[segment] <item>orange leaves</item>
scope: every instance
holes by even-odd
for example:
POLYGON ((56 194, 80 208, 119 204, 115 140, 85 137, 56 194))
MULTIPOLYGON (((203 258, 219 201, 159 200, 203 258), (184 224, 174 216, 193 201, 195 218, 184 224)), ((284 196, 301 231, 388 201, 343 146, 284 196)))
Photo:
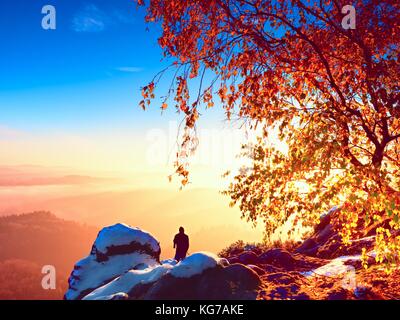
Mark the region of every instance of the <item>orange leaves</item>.
POLYGON ((226 85, 222 85, 218 91, 219 96, 221 100, 222 101, 226 101, 227 97, 227 89, 226 85))
POLYGON ((210 108, 214 106, 213 98, 212 94, 211 89, 207 89, 203 94, 203 102, 206 104, 207 108, 210 108))
MULTIPOLYGON (((318 215, 332 206, 343 204, 340 223, 343 239, 347 241, 362 234, 363 228, 389 219, 390 232, 399 226, 398 202, 400 189, 400 120, 399 103, 400 63, 398 59, 400 36, 396 22, 400 20, 400 12, 387 1, 380 1, 381 16, 377 16, 368 2, 357 1, 357 29, 350 33, 340 29, 336 23, 339 11, 332 10, 330 1, 314 2, 252 0, 237 1, 153 0, 148 9, 148 21, 161 21, 162 32, 159 41, 165 56, 173 57, 176 74, 173 85, 167 95, 173 95, 176 109, 184 114, 185 126, 175 167, 183 185, 188 184, 188 158, 196 148, 195 127, 202 106, 213 108, 215 98, 219 98, 228 119, 233 114, 252 125, 256 123, 277 130, 276 139, 280 145, 287 145, 287 151, 265 144, 266 134, 259 142, 262 152, 248 152, 253 165, 237 175, 227 193, 233 201, 239 203, 243 216, 252 222, 262 217, 268 233, 283 222, 292 214, 297 214, 308 223, 312 223, 318 215), (194 85, 195 94, 189 93, 189 83, 194 85), (306 183, 307 187, 299 188, 300 183, 306 183), (394 202, 394 209, 389 203, 394 202)), ((154 82, 142 89, 143 100, 139 103, 144 110, 154 97, 154 82)), ((395 240, 384 231, 386 247, 395 240)), ((161 106, 162 111, 167 108, 166 99, 161 106)))
POLYGON ((187 114, 189 113, 189 108, 187 104, 187 103, 189 99, 189 92, 186 79, 180 76, 178 76, 176 80, 177 80, 177 85, 176 94, 174 99, 178 102, 177 108, 187 114))
POLYGON ((188 177, 189 173, 188 170, 185 169, 183 165, 177 163, 176 173, 184 177, 188 177))
POLYGON ((154 82, 152 82, 146 86, 142 88, 141 93, 143 98, 144 99, 139 102, 139 106, 144 110, 146 109, 146 106, 150 105, 151 99, 154 99, 155 97, 154 92, 155 86, 154 82))
POLYGON ((154 89, 155 87, 154 82, 152 82, 147 85, 148 86, 143 87, 141 93, 144 99, 153 98, 154 98, 154 89))
POLYGON ((196 108, 193 108, 190 112, 186 117, 186 126, 191 129, 192 128, 194 127, 197 120, 198 120, 199 116, 198 112, 196 108))
POLYGON ((192 64, 191 68, 191 72, 189 78, 196 78, 198 76, 198 72, 199 68, 200 65, 198 61, 194 61, 192 64))

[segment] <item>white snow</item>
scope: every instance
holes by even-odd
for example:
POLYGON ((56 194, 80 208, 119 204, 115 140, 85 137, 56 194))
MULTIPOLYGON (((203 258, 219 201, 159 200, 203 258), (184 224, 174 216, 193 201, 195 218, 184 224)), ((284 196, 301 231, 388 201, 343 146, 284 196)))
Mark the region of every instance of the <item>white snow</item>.
POLYGON ((320 219, 324 218, 325 217, 330 215, 338 210, 340 208, 337 206, 333 206, 333 207, 326 212, 325 212, 320 215, 320 219))
MULTIPOLYGON (((327 264, 313 270, 306 272, 300 273, 306 277, 322 276, 331 277, 342 276, 341 284, 344 289, 350 290, 354 292, 357 297, 360 293, 360 289, 362 292, 362 287, 357 286, 356 277, 356 271, 353 265, 347 265, 344 263, 351 261, 361 261, 362 255, 354 255, 352 256, 343 256, 336 258, 332 260, 327 264)), ((370 257, 375 257, 376 255, 375 251, 371 251, 366 254, 370 257)))
POLYGON ((111 300, 116 299, 114 300, 121 299, 127 299, 128 297, 129 296, 125 293, 123 292, 119 292, 114 294, 106 296, 100 296, 90 300, 111 300))
POLYGON ((175 259, 165 259, 167 260, 163 260, 162 259, 161 264, 168 264, 174 266, 178 263, 175 259))
POLYGON ((160 279, 163 275, 167 273, 172 266, 166 264, 164 265, 160 265, 142 270, 130 270, 124 274, 107 284, 100 287, 92 292, 88 295, 83 298, 83 300, 107 300, 113 298, 116 294, 127 293, 138 284, 140 283, 144 284, 154 282, 160 279))
POLYGON ((160 248, 159 244, 155 238, 148 233, 138 228, 136 228, 123 224, 119 223, 112 226, 106 227, 101 230, 94 244, 97 249, 98 250, 103 253, 107 253, 107 248, 111 246, 115 246, 129 244, 134 241, 139 243, 143 245, 149 244, 154 252, 158 252, 160 248))
POLYGON ((355 255, 353 256, 343 256, 336 258, 332 260, 327 264, 313 270, 306 272, 302 273, 303 275, 308 276, 315 276, 315 275, 331 277, 337 276, 341 274, 353 271, 354 267, 350 265, 346 265, 345 262, 352 261, 361 261, 361 255, 355 255))
POLYGON ((377 255, 377 254, 375 250, 371 250, 373 251, 371 251, 367 254, 370 258, 371 257, 375 259, 377 255))
MULTIPOLYGON (((137 269, 145 270, 159 264, 156 259, 146 254, 138 252, 132 252, 132 253, 109 255, 107 260, 100 262, 96 260, 96 255, 93 253, 76 263, 75 269, 72 274, 73 278, 70 279, 70 287, 65 295, 66 299, 75 299, 79 297, 83 291, 97 288, 112 279, 119 276, 127 271, 137 267, 137 269)), ((108 247, 128 244, 134 241, 144 245, 147 244, 157 253, 160 249, 157 240, 148 233, 136 228, 133 228, 124 224, 117 224, 102 229, 95 241, 94 246, 101 252, 106 253, 108 247)))
MULTIPOLYGON (((361 255, 354 255, 352 256, 341 256, 332 260, 327 264, 313 270, 306 272, 301 273, 305 276, 312 276, 316 275, 332 277, 354 270, 354 266, 344 264, 349 261, 361 261, 361 255)), ((367 252, 367 256, 375 258, 376 252, 374 250, 367 252)))
POLYGON ((186 278, 192 277, 193 275, 200 274, 205 270, 209 268, 213 268, 220 264, 220 258, 215 255, 211 253, 205 252, 198 252, 200 253, 195 253, 191 255, 185 259, 181 261, 172 269, 168 272, 175 277, 186 278))
POLYGON ((343 256, 336 258, 332 260, 327 264, 308 272, 303 272, 302 274, 307 277, 321 276, 330 277, 336 277, 340 275, 342 277, 341 284, 343 288, 352 291, 356 290, 357 286, 356 279, 356 273, 355 268, 351 265, 346 265, 345 262, 352 261, 361 261, 361 255, 355 255, 353 256, 343 256))
POLYGON ((81 268, 74 270, 73 275, 79 277, 79 280, 72 279, 70 286, 75 287, 79 291, 68 290, 66 294, 66 299, 76 299, 83 290, 96 288, 103 284, 106 281, 118 276, 127 271, 135 267, 136 265, 144 263, 150 266, 154 266, 157 262, 152 258, 147 255, 136 253, 128 254, 115 256, 111 256, 108 260, 100 263, 96 261, 95 256, 91 255, 79 261, 76 265, 81 268))
POLYGON ((219 264, 222 266, 228 266, 230 264, 228 259, 224 258, 219 258, 219 264))
POLYGON ((129 270, 114 280, 98 288, 83 298, 86 300, 108 300, 114 298, 116 294, 120 295, 128 292, 133 289, 136 285, 150 283, 157 281, 164 275, 169 274, 172 276, 182 278, 188 278, 197 274, 201 274, 204 270, 215 267, 222 262, 222 259, 211 253, 204 252, 194 253, 178 263, 174 259, 164 260, 160 265, 153 265, 143 270, 129 270))
MULTIPOLYGON (((172 259, 162 261, 161 265, 155 258, 147 254, 139 252, 135 252, 123 254, 113 254, 107 256, 107 260, 98 262, 94 251, 90 255, 76 263, 75 268, 70 279, 70 286, 65 295, 66 299, 71 300, 82 297, 83 292, 90 292, 83 298, 89 300, 102 300, 126 298, 126 294, 130 292, 136 285, 150 283, 157 281, 164 275, 168 274, 174 277, 185 278, 189 278, 197 274, 201 274, 204 270, 226 264, 226 259, 221 259, 212 253, 202 252, 195 253, 189 256, 182 261, 178 262, 172 259)), ((100 231, 94 245, 97 250, 105 254, 111 246, 127 245, 133 242, 139 243, 143 245, 149 245, 153 251, 158 253, 160 251, 159 242, 148 233, 136 228, 123 224, 117 224, 112 226, 104 228, 100 231)))
POLYGON ((374 235, 370 236, 369 236, 357 239, 351 240, 350 239, 350 243, 356 243, 371 242, 375 240, 376 236, 374 235))

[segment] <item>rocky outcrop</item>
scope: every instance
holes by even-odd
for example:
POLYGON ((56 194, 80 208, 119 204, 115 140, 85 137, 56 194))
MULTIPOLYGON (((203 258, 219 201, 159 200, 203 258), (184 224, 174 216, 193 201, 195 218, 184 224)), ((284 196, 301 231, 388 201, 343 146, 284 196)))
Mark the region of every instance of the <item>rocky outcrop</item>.
POLYGON ((293 254, 286 250, 281 248, 274 248, 261 253, 258 255, 252 251, 244 252, 240 253, 236 256, 230 257, 228 259, 230 263, 241 263, 247 265, 258 274, 261 275, 265 273, 271 273, 283 271, 291 271, 295 270, 300 271, 304 271, 316 268, 327 263, 326 259, 321 259, 312 257, 308 257, 297 253, 293 254))
POLYGON ((69 288, 65 295, 65 299, 106 300, 137 299, 152 300, 173 300, 244 299, 326 299, 330 300, 345 299, 360 299, 373 295, 368 288, 357 285, 356 277, 362 268, 360 252, 362 247, 366 247, 373 261, 372 245, 375 239, 373 235, 368 237, 351 241, 350 245, 344 246, 338 233, 333 226, 333 220, 339 209, 335 208, 324 214, 309 238, 304 241, 296 249, 272 248, 267 249, 263 246, 249 245, 232 246, 223 254, 226 258, 220 258, 213 254, 204 252, 195 253, 178 263, 172 259, 159 262, 160 248, 158 241, 148 233, 139 229, 120 224, 105 228, 99 234, 88 257, 84 258, 76 264, 69 280, 69 288))
POLYGON ((65 295, 65 299, 81 299, 93 291, 97 288, 106 284, 127 271, 133 269, 139 270, 153 266, 159 263, 160 251, 160 247, 158 241, 148 233, 137 228, 133 228, 123 224, 117 224, 106 228, 100 231, 92 247, 91 254, 76 263, 68 281, 69 288, 65 295))
POLYGON ((373 235, 359 239, 352 240, 349 245, 344 245, 338 232, 334 227, 332 222, 340 210, 340 208, 334 207, 325 214, 321 216, 319 224, 317 224, 312 235, 308 238, 304 240, 302 244, 297 248, 295 252, 304 255, 325 259, 330 259, 337 258, 341 256, 346 256, 360 254, 363 247, 370 251, 373 247, 375 240, 375 236, 373 235))
POLYGON ((362 299, 370 294, 364 288, 359 286, 356 278, 362 269, 361 254, 362 248, 366 248, 369 265, 375 264, 373 251, 372 251, 375 239, 374 235, 359 239, 351 240, 349 245, 344 245, 338 232, 334 229, 335 220, 340 209, 334 208, 320 217, 320 223, 316 225, 311 235, 296 248, 290 251, 282 248, 275 248, 260 250, 264 246, 254 247, 241 246, 241 251, 236 248, 229 248, 232 253, 226 258, 232 263, 244 263, 254 270, 261 278, 262 285, 259 291, 258 299, 324 299, 329 300, 362 299))
POLYGON ((102 229, 99 234, 88 257, 84 258, 76 264, 69 280, 69 288, 65 295, 65 299, 106 300, 137 299, 178 299, 182 300, 189 299, 255 299, 261 282, 257 272, 242 264, 231 264, 226 260, 205 252, 194 253, 179 263, 173 260, 159 261, 160 247, 156 239, 147 232, 121 224, 102 229))
POLYGON ((225 266, 218 265, 214 268, 210 268, 199 274, 194 275, 190 277, 184 277, 174 276, 173 273, 167 273, 157 281, 150 285, 144 294, 140 295, 135 295, 133 290, 130 295, 132 299, 170 300, 168 299, 183 300, 189 299, 192 300, 232 300, 255 299, 257 296, 257 289, 260 284, 260 280, 257 274, 249 268, 243 265, 237 264, 225 266))

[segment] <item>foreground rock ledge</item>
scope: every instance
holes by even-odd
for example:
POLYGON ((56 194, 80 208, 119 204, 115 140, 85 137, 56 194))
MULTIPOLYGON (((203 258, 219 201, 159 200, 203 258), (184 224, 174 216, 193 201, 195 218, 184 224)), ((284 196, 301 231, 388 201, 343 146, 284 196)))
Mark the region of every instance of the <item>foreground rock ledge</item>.
POLYGON ((222 259, 210 253, 204 252, 195 253, 178 263, 173 260, 159 262, 160 250, 159 242, 150 234, 137 228, 133 228, 124 224, 118 224, 102 229, 93 245, 90 255, 76 263, 69 279, 69 288, 65 295, 65 299, 72 300, 80 299, 89 300, 140 299, 152 300, 165 299, 177 299, 181 300, 190 299, 256 299, 258 289, 261 283, 260 279, 256 272, 241 264, 230 264, 226 259, 222 259))

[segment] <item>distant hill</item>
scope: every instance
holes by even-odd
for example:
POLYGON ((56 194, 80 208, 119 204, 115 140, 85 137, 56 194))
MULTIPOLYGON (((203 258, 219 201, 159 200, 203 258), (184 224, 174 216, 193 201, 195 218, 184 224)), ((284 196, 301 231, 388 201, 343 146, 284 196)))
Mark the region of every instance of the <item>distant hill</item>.
POLYGON ((48 212, 36 212, 25 214, 0 217, 0 281, 1 285, 0 292, 0 299, 20 298, 18 299, 50 299, 61 298, 66 285, 66 280, 75 262, 90 252, 91 245, 97 234, 97 228, 61 219, 48 212), (43 265, 52 265, 56 267, 58 288, 54 291, 50 290, 43 290, 40 282, 42 278, 41 269, 43 265))
POLYGON ((36 263, 24 260, 13 259, 0 262, 0 300, 57 300, 62 298, 65 291, 68 287, 67 278, 68 274, 58 272, 56 280, 56 289, 52 290, 44 290, 41 285, 43 275, 41 272, 42 266, 36 263))
POLYGON ((0 261, 11 259, 23 259, 43 265, 50 264, 61 270, 70 270, 77 258, 82 257, 90 251, 91 245, 97 234, 97 228, 74 222, 61 219, 48 212, 36 212, 25 214, 0 217, 0 256, 0 261))

